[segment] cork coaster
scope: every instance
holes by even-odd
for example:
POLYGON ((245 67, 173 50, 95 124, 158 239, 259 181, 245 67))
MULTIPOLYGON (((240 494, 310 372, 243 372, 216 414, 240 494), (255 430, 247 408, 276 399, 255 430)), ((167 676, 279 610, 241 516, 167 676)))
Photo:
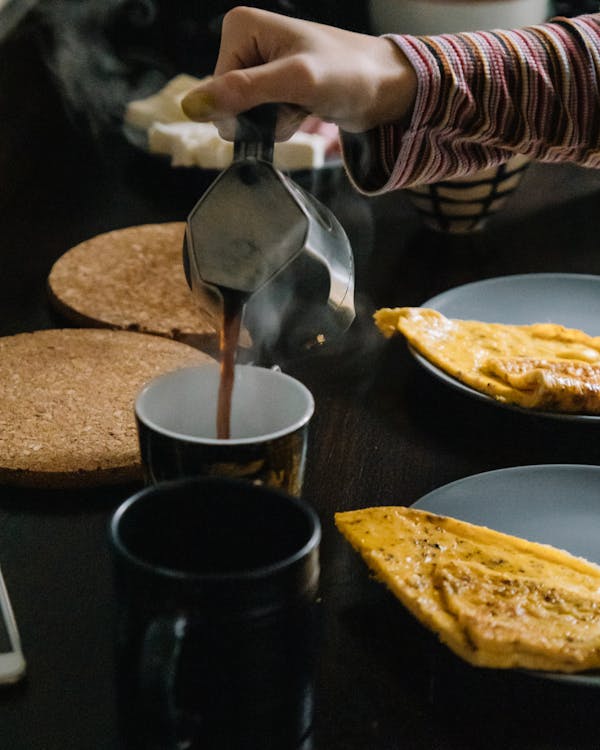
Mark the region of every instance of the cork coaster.
POLYGON ((142 476, 134 413, 134 400, 143 384, 155 376, 179 367, 212 361, 210 357, 185 344, 161 337, 122 331, 91 329, 51 329, 0 338, 0 483, 16 486, 54 488, 90 487, 137 480, 142 476))
POLYGON ((182 259, 182 248, 185 229, 184 221, 136 226, 111 231, 91 238, 70 249, 55 262, 49 275, 48 284, 51 302, 57 311, 75 325, 130 330, 170 337, 213 353, 217 351, 221 316, 220 300, 209 293, 191 293, 185 278, 182 259))

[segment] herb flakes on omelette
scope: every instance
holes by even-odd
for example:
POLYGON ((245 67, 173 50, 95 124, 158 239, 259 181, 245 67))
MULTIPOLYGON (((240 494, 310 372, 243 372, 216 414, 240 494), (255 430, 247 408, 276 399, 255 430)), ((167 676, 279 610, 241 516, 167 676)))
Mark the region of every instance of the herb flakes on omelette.
POLYGON ((374 314, 375 324, 386 338, 401 332, 413 348, 433 364, 461 382, 502 402, 533 409, 573 413, 600 414, 600 338, 553 323, 539 323, 528 325, 513 325, 447 318, 436 310, 416 307, 382 308, 374 314))
POLYGON ((561 550, 427 511, 399 506, 383 506, 336 513, 335 525, 376 576, 424 626, 431 630, 457 655, 475 666, 495 668, 520 668, 571 673, 600 668, 600 567, 561 550))

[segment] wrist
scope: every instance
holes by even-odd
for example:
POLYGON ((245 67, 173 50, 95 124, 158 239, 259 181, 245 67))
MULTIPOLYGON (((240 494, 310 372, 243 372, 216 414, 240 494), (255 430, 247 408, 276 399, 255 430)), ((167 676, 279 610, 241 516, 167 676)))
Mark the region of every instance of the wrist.
POLYGON ((382 43, 381 54, 382 75, 379 82, 374 114, 375 123, 381 125, 395 123, 407 123, 411 118, 417 94, 417 73, 405 54, 391 38, 379 37, 382 43))

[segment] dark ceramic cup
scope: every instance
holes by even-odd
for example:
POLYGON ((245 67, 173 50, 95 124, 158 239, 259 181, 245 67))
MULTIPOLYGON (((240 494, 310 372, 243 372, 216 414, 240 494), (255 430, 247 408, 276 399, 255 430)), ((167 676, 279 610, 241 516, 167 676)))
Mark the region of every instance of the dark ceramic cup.
POLYGON ((135 409, 141 456, 147 484, 189 476, 225 476, 244 479, 278 488, 295 495, 300 495, 304 473, 309 423, 314 410, 314 400, 307 388, 297 380, 279 371, 248 365, 236 365, 231 412, 231 438, 218 440, 216 430, 219 369, 216 364, 181 369, 162 375, 145 385, 136 399, 135 409))
POLYGON ((316 512, 302 500, 270 488, 222 478, 190 478, 147 487, 120 505, 109 524, 117 601, 117 679, 119 715, 124 747, 139 750, 208 750, 285 750, 309 747, 313 715, 313 686, 318 640, 318 599, 320 524, 316 512))

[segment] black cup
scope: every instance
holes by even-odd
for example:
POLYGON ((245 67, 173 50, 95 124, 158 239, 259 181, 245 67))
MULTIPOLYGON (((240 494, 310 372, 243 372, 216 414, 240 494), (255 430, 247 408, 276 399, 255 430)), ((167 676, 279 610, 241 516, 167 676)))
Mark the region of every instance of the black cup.
POLYGON ((126 501, 114 514, 110 527, 117 599, 117 687, 119 716, 125 747, 140 750, 169 750, 178 748, 226 750, 288 750, 309 746, 313 712, 313 689, 318 636, 318 599, 320 524, 316 512, 306 503, 279 490, 223 478, 190 478, 149 486, 126 501))

